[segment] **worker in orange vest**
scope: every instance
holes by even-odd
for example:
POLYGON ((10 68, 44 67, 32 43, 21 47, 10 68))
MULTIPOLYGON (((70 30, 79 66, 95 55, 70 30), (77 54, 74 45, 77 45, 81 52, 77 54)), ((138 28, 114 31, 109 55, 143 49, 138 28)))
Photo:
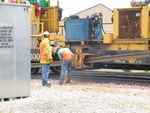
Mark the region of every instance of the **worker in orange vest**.
POLYGON ((58 46, 54 47, 54 51, 53 49, 54 54, 58 53, 57 54, 59 58, 62 62, 61 69, 60 81, 59 83, 61 86, 64 82, 64 79, 65 71, 69 72, 68 73, 68 79, 66 83, 71 83, 72 75, 72 66, 73 54, 69 48, 61 48, 58 46))
POLYGON ((40 62, 42 65, 42 85, 45 86, 50 86, 51 84, 52 83, 48 83, 48 77, 50 69, 50 63, 54 62, 53 61, 52 54, 52 47, 50 46, 49 35, 50 35, 48 31, 45 31, 44 34, 44 39, 41 41, 40 46, 40 62))

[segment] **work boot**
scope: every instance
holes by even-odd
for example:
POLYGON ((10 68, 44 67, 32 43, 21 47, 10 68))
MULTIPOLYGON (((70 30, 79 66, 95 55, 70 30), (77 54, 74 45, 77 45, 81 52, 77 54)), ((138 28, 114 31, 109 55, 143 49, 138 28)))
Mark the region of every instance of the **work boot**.
POLYGON ((61 82, 59 82, 59 85, 63 85, 63 83, 61 82))
POLYGON ((71 84, 71 81, 68 81, 65 83, 70 84, 71 84))
POLYGON ((51 83, 49 83, 46 85, 44 86, 51 87, 51 83))

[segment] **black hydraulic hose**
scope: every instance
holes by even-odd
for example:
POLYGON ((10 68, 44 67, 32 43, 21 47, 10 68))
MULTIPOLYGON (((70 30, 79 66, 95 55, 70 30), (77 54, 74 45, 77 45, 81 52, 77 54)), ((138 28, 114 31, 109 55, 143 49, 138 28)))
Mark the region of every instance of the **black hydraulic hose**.
POLYGON ((102 30, 105 35, 106 33, 103 26, 103 19, 101 19, 101 22, 100 22, 102 26, 102 30))

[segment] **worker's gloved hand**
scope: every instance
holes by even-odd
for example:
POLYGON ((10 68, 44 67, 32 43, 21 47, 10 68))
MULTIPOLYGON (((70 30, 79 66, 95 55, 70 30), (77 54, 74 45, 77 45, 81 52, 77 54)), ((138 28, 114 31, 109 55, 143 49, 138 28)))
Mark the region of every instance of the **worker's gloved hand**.
POLYGON ((51 59, 49 59, 50 63, 53 63, 53 60, 51 59))

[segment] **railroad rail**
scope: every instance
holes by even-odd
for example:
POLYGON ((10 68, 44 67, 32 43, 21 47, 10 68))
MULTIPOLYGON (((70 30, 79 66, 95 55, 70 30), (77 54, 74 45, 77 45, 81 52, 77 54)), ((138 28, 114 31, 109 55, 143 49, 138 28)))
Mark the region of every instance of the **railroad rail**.
POLYGON ((149 86, 150 84, 150 73, 143 73, 127 72, 114 72, 108 71, 110 72, 106 71, 84 71, 74 70, 73 73, 73 79, 76 80, 76 79, 80 81, 102 83, 112 83, 127 84, 140 85, 149 86))
MULTIPOLYGON (((37 68, 42 67, 42 64, 38 63, 32 63, 31 66, 31 68, 37 68)), ((61 66, 61 61, 54 61, 54 62, 49 65, 51 66, 61 66)))
POLYGON ((73 73, 73 75, 82 75, 83 73, 83 76, 89 76, 87 75, 93 76, 102 77, 106 76, 104 77, 117 77, 115 78, 119 77, 126 78, 126 77, 130 78, 145 79, 150 80, 150 73, 145 73, 131 72, 121 72, 107 71, 80 71, 74 70, 73 73))

